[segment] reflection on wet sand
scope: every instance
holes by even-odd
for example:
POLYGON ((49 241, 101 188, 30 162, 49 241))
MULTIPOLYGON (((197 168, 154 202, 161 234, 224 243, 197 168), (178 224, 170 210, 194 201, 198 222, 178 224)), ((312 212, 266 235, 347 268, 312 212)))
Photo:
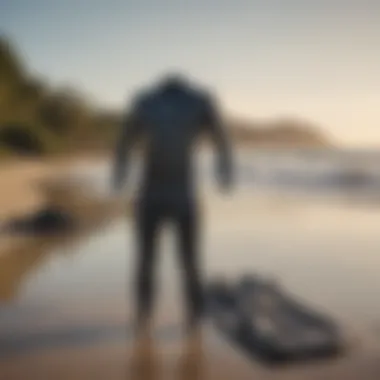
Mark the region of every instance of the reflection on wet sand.
MULTIPOLYGON (((136 380, 157 380, 167 378, 168 373, 165 370, 164 363, 161 356, 162 352, 158 348, 157 342, 150 335, 135 341, 129 360, 129 378, 136 380)), ((172 371, 172 378, 178 380, 191 380, 195 379, 200 380, 205 379, 204 362, 205 361, 202 337, 199 333, 184 340, 182 349, 179 348, 180 354, 172 371)), ((179 342, 173 343, 177 346, 179 342)))
POLYGON ((180 357, 178 361, 178 367, 176 373, 178 380, 205 379, 205 364, 204 349, 201 335, 188 340, 185 345, 183 352, 180 357))
POLYGON ((130 372, 130 378, 138 380, 153 380, 160 379, 162 375, 162 361, 160 360, 159 353, 156 349, 154 339, 150 336, 143 339, 137 340, 134 344, 130 358, 130 364, 129 368, 130 372))

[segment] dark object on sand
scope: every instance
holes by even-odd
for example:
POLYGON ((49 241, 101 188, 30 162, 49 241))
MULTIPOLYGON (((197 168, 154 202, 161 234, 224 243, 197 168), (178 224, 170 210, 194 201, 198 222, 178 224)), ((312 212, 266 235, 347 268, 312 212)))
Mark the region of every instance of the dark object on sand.
POLYGON ((344 347, 340 332, 336 324, 326 316, 322 315, 297 301, 287 294, 276 284, 270 283, 248 276, 235 287, 217 284, 211 287, 208 295, 211 314, 216 325, 222 334, 233 341, 246 352, 269 364, 283 364, 292 362, 334 357, 342 353, 344 347))
POLYGON ((56 208, 45 208, 31 215, 27 215, 26 217, 18 218, 6 224, 4 231, 11 233, 45 234, 64 232, 73 227, 75 223, 71 216, 56 208))

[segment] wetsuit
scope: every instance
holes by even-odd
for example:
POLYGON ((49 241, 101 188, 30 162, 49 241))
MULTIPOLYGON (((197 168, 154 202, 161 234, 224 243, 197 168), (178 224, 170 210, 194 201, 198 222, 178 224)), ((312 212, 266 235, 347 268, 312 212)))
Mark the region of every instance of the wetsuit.
POLYGON ((144 160, 143 173, 135 209, 135 215, 138 250, 136 278, 137 312, 139 321, 144 322, 151 315, 154 289, 153 273, 157 255, 155 250, 158 229, 164 221, 172 221, 177 231, 178 250, 187 298, 189 323, 192 326, 198 322, 202 313, 202 289, 198 253, 199 223, 192 161, 197 140, 203 132, 210 132, 218 150, 217 171, 220 184, 227 188, 231 182, 231 156, 225 132, 220 121, 219 112, 210 96, 203 91, 177 80, 168 81, 136 97, 124 123, 116 151, 114 180, 116 187, 120 187, 126 174, 130 148, 140 139, 144 139, 144 160))

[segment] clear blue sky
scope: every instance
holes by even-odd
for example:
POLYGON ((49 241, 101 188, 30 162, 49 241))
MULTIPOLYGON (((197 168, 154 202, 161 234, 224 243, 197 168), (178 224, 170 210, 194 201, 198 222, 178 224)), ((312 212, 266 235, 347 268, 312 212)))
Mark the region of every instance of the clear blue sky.
POLYGON ((90 95, 99 102, 115 107, 125 105, 133 91, 171 68, 181 70, 217 90, 226 110, 238 115, 256 117, 271 117, 281 115, 296 115, 320 124, 341 141, 351 145, 380 144, 380 0, 298 0, 205 0, 173 1, 157 0, 0 0, 0 31, 11 37, 27 60, 30 68, 46 77, 54 84, 71 83, 90 95))

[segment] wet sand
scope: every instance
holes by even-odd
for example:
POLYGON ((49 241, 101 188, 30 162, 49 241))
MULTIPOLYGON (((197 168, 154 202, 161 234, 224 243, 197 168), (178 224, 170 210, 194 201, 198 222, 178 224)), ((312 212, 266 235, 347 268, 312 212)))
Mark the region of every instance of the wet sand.
POLYGON ((380 379, 380 339, 376 327, 380 317, 378 270, 379 265, 378 246, 380 231, 380 213, 374 210, 330 204, 317 204, 298 199, 293 201, 269 197, 253 197, 249 192, 241 192, 232 199, 209 195, 203 202, 204 210, 203 254, 207 278, 222 273, 232 278, 244 272, 264 273, 276 277, 291 291, 337 318, 345 328, 351 341, 356 344, 348 357, 336 361, 294 366, 280 370, 265 368, 230 346, 209 326, 205 326, 203 344, 194 351, 185 355, 186 347, 185 340, 181 338, 182 302, 172 237, 169 233, 160 240, 161 251, 159 268, 160 296, 156 312, 155 345, 149 345, 143 350, 136 350, 129 329, 131 318, 131 290, 133 267, 133 234, 130 223, 122 218, 83 236, 42 244, 38 242, 0 258, 2 271, 0 286, 0 379, 154 379, 296 379, 380 379), (143 372, 131 372, 139 362, 143 372))

